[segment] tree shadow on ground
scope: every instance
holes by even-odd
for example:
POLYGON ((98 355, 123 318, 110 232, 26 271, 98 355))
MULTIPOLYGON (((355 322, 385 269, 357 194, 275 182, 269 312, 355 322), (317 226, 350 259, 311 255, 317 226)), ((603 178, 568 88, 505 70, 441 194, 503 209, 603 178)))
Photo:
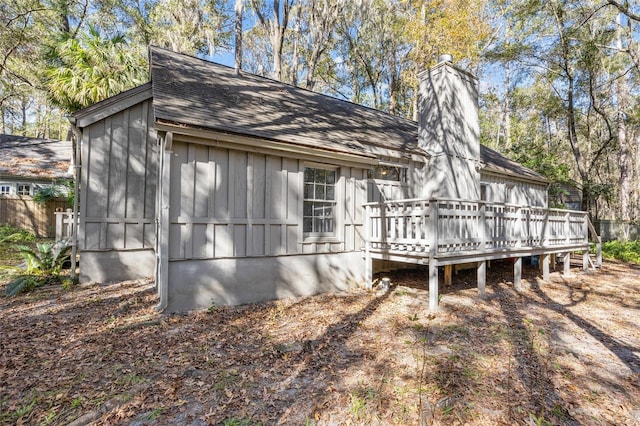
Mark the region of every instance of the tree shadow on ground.
MULTIPOLYGON (((640 348, 624 344, 619 340, 612 337, 601 330, 593 323, 572 312, 569 308, 575 305, 575 302, 565 305, 557 302, 552 299, 545 293, 538 280, 534 280, 530 286, 531 290, 541 299, 541 303, 530 299, 529 303, 537 305, 554 311, 571 320, 577 326, 601 343, 610 351, 634 373, 640 374, 640 357, 635 353, 640 353, 640 348)), ((590 292, 582 290, 586 293, 590 292)))
MULTIPOLYGON (((500 285, 497 290, 494 298, 509 326, 509 331, 508 335, 512 350, 512 355, 509 362, 513 361, 515 371, 524 387, 527 396, 520 395, 519 399, 527 404, 526 409, 538 419, 544 419, 552 414, 562 419, 563 424, 580 424, 565 410, 566 402, 557 392, 551 376, 552 358, 548 352, 549 346, 547 333, 544 329, 536 327, 521 311, 519 307, 520 303, 514 303, 513 291, 499 291, 500 285)), ((509 405, 509 412, 512 419, 521 418, 521 414, 513 411, 514 407, 509 405)), ((530 301, 525 300, 523 307, 530 301)))

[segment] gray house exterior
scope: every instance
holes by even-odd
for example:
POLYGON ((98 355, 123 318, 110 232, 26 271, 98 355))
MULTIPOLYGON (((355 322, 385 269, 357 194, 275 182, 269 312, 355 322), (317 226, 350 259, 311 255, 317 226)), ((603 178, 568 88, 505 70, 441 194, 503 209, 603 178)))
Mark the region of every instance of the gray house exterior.
POLYGON ((101 282, 150 276, 156 279, 161 309, 172 311, 226 304, 239 304, 322 292, 370 283, 372 272, 390 257, 363 255, 371 236, 365 204, 412 199, 448 199, 547 208, 547 181, 542 176, 479 144, 477 78, 445 62, 420 75, 420 123, 264 78, 196 58, 153 47, 150 51, 151 82, 74 113, 71 122, 81 142, 81 202, 78 245, 81 255, 81 280, 101 282))

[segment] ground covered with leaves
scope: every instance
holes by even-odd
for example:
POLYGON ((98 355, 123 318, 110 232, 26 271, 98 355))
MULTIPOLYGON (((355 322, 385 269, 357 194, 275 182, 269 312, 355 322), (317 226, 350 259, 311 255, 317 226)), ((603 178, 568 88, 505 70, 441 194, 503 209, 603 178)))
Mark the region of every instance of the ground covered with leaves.
POLYGON ((541 282, 537 269, 525 269, 522 292, 514 292, 510 265, 495 265, 489 270, 486 299, 478 300, 474 274, 462 271, 443 292, 439 312, 429 314, 425 271, 405 271, 391 276, 393 284, 388 292, 360 290, 236 307, 221 307, 180 315, 156 314, 153 282, 143 280, 101 285, 79 286, 70 291, 50 286, 13 298, 0 297, 0 422, 4 424, 97 424, 290 425, 544 424, 631 425, 640 423, 640 267, 608 261, 600 272, 585 274, 574 269, 575 276, 567 278, 554 271, 551 284, 541 282))

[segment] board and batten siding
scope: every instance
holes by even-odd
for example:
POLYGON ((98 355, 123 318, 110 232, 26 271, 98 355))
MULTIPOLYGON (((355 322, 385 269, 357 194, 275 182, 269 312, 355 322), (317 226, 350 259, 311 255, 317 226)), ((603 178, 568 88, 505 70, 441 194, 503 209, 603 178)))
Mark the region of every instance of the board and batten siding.
POLYGON ((80 249, 88 251, 142 249, 153 249, 155 245, 155 231, 158 146, 156 142, 156 133, 153 127, 153 114, 150 101, 145 101, 92 124, 83 129, 82 146, 82 194, 80 216, 81 223, 79 238, 80 249))
POLYGON ((481 185, 486 185, 487 197, 487 201, 491 202, 533 206, 540 207, 547 207, 547 185, 540 183, 528 182, 495 175, 481 174, 481 185))
POLYGON ((363 207, 366 200, 365 169, 337 167, 338 178, 336 186, 336 237, 328 241, 305 240, 302 227, 303 187, 303 173, 305 165, 312 167, 323 167, 319 164, 309 164, 296 159, 230 149, 175 140, 172 147, 171 160, 169 258, 175 260, 271 256, 352 251, 362 248, 363 207))

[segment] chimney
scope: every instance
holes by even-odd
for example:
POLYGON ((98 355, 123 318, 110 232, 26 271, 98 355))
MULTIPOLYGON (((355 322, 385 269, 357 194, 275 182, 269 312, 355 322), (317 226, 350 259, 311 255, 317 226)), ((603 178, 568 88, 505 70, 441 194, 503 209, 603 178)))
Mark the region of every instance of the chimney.
POLYGON ((419 90, 418 107, 419 121, 418 144, 429 156, 422 178, 424 179, 422 198, 450 198, 474 200, 480 200, 480 176, 479 171, 480 155, 478 104, 478 81, 475 76, 454 66, 450 55, 441 55, 441 62, 429 70, 419 74, 419 90))

